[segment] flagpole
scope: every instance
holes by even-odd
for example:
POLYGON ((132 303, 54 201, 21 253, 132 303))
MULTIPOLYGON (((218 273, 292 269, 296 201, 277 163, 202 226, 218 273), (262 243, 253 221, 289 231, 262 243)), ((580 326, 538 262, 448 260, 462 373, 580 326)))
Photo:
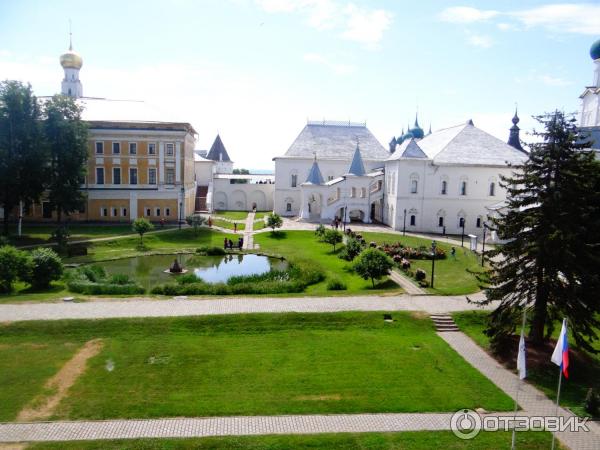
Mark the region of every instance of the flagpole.
MULTIPOLYGON (((558 388, 556 404, 556 409, 555 416, 558 416, 558 412, 560 395, 561 390, 562 372, 562 367, 559 367, 559 377, 558 388)), ((552 443, 551 450, 555 450, 555 435, 556 434, 552 433, 552 443)))
MULTIPOLYGON (((518 400, 521 380, 520 373, 517 379, 515 400, 514 413, 515 417, 518 409, 518 400)), ((516 429, 513 423, 511 450, 515 450, 516 446, 516 429)), ((523 312, 523 316, 521 332, 521 338, 523 337, 526 321, 526 309, 524 308, 523 312)))

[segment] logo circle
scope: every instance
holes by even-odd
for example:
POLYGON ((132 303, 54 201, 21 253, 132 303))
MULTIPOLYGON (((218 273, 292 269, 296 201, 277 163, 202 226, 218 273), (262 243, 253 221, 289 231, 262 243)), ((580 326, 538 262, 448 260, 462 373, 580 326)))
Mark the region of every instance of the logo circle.
POLYGON ((470 409, 463 409, 455 412, 452 416, 450 426, 453 433, 460 439, 467 440, 475 438, 481 430, 482 424, 481 417, 474 411, 470 409))

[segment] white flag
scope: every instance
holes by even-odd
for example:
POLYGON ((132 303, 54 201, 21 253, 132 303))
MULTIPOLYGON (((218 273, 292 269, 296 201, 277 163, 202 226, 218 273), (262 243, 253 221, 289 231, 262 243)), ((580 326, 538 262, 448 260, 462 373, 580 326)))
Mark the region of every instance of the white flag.
POLYGON ((563 353, 565 345, 566 336, 567 330, 567 326, 566 319, 563 319, 560 335, 555 348, 552 355, 551 360, 555 365, 561 366, 563 363, 563 353))
POLYGON ((519 374, 519 378, 522 379, 526 378, 526 352, 525 341, 522 333, 521 335, 519 343, 517 363, 517 367, 519 374))

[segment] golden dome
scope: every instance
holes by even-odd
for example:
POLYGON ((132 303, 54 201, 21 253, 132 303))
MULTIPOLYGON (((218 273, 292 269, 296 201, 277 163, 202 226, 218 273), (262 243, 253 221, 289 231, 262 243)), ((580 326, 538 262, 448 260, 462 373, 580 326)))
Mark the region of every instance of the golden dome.
POLYGON ((82 66, 82 57, 71 49, 67 52, 60 56, 60 63, 63 68, 67 68, 80 69, 82 66))

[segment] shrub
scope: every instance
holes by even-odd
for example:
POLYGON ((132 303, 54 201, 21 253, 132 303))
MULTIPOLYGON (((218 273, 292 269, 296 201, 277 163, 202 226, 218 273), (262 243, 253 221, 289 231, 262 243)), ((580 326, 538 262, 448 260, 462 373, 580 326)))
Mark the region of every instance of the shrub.
POLYGON ((111 284, 124 285, 128 284, 132 284, 132 282, 127 274, 115 274, 110 277, 108 283, 111 284))
POLYGON ((59 249, 66 249, 68 242, 68 238, 71 236, 69 231, 66 227, 62 226, 52 232, 51 236, 52 240, 56 242, 59 249))
POLYGON ((414 276, 417 281, 421 281, 425 280, 426 276, 427 276, 425 271, 424 270, 419 268, 420 269, 417 269, 414 276))
POLYGON ((356 272, 364 279, 371 279, 373 288, 374 287, 375 279, 378 279, 388 274, 389 270, 393 267, 393 262, 390 257, 380 250, 369 248, 361 253, 357 259, 353 267, 356 272))
POLYGON ((369 244, 369 247, 374 248, 378 247, 377 246, 377 243, 373 241, 372 240, 369 244))
POLYGON ((327 290, 331 290, 335 291, 340 290, 345 290, 347 289, 347 285, 342 281, 334 278, 335 279, 330 279, 327 284, 327 290))
POLYGON ((418 282, 419 286, 423 288, 425 288, 429 287, 429 282, 426 280, 422 280, 418 282))
POLYGON ((180 284, 187 284, 196 283, 200 281, 202 281, 193 273, 189 273, 185 274, 179 275, 175 277, 175 281, 180 284))
POLYGON ((30 256, 26 253, 17 249, 12 246, 2 246, 0 249, 0 292, 10 292, 12 289, 12 284, 18 279, 29 279, 32 266, 32 261, 30 256))
POLYGON ((321 224, 317 226, 315 230, 315 234, 319 240, 322 240, 326 230, 325 226, 322 224, 321 224))
POLYGON ((92 265, 90 266, 82 266, 74 270, 68 271, 65 277, 69 290, 73 292, 89 295, 132 295, 144 293, 145 289, 134 281, 128 275, 116 274, 108 278, 104 269, 100 266, 92 265))
POLYGON ((57 280, 61 278, 64 269, 62 261, 59 255, 53 250, 49 248, 36 248, 31 253, 31 267, 27 277, 24 281, 28 281, 34 288, 46 288, 50 285, 51 281, 57 280))
POLYGON ((195 235, 196 234, 197 234, 199 230, 200 227, 205 223, 207 219, 205 217, 198 215, 190 215, 185 218, 187 224, 193 227, 195 235))
POLYGON ((196 253, 203 255, 210 256, 218 256, 225 255, 226 251, 221 247, 217 246, 201 246, 196 249, 196 253))
POLYGON ((362 243, 356 238, 348 237, 346 241, 346 245, 345 246, 340 253, 339 257, 346 260, 351 261, 357 256, 358 256, 363 249, 362 243))
POLYGON ((600 393, 596 392, 596 390, 590 387, 585 398, 584 407, 585 411, 593 417, 600 417, 600 393))

